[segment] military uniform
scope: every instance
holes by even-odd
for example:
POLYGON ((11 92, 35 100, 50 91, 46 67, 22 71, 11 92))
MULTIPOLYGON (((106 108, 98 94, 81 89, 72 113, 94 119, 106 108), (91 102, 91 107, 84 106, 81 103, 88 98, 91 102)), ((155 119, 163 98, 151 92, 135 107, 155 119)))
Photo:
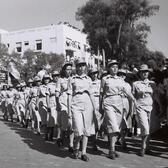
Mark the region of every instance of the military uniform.
POLYGON ((17 102, 19 110, 19 112, 21 116, 21 122, 25 124, 25 122, 27 111, 28 96, 27 92, 23 91, 19 91, 21 92, 18 92, 17 96, 18 102, 17 102))
POLYGON ((61 107, 60 120, 61 129, 63 130, 72 129, 72 125, 71 110, 69 109, 70 105, 68 105, 68 98, 71 102, 72 96, 73 95, 68 94, 68 80, 71 78, 61 78, 59 82, 58 88, 60 93, 59 99, 60 107, 61 107))
POLYGON ((15 94, 15 90, 13 88, 12 90, 8 90, 7 93, 7 97, 6 101, 7 105, 7 112, 8 114, 11 118, 13 120, 12 118, 14 117, 12 117, 14 113, 14 107, 13 106, 15 94))
POLYGON ((30 101, 30 108, 32 115, 32 120, 34 121, 41 122, 41 119, 38 109, 36 109, 37 105, 38 89, 38 88, 39 87, 35 86, 31 88, 30 91, 29 95, 30 101))
POLYGON ((47 103, 47 95, 49 95, 49 93, 47 85, 41 85, 38 89, 38 106, 41 119, 42 126, 43 125, 47 125, 47 112, 48 108, 47 103))
POLYGON ((48 127, 55 127, 53 126, 58 125, 58 114, 56 101, 56 97, 57 87, 56 83, 52 82, 47 85, 49 94, 49 104, 51 111, 52 112, 48 113, 48 118, 47 116, 48 120, 47 123, 48 127))
POLYGON ((124 84, 120 77, 108 75, 102 79, 101 88, 101 92, 102 92, 104 96, 103 101, 103 105, 104 107, 106 124, 107 124, 108 133, 113 133, 120 132, 121 126, 123 119, 123 103, 121 95, 122 95, 124 88, 124 84))
MULTIPOLYGON (((123 106, 123 110, 124 114, 123 114, 125 122, 126 126, 125 124, 126 128, 130 129, 128 128, 132 128, 132 119, 130 115, 127 119, 128 114, 130 111, 132 107, 130 106, 131 104, 130 105, 128 97, 125 93, 121 93, 123 94, 120 96, 122 96, 123 106)), ((124 83, 123 87, 124 85, 125 90, 127 90, 127 92, 131 93, 132 89, 129 83, 128 83, 123 80, 123 85, 124 83)), ((124 128, 124 125, 123 126, 124 128)))
POLYGON ((150 132, 150 120, 151 112, 153 108, 153 97, 152 99, 153 92, 154 82, 147 79, 143 81, 138 81, 133 83, 133 92, 137 101, 137 105, 136 112, 138 117, 139 123, 139 125, 141 129, 141 134, 144 135, 148 135, 150 132))
POLYGON ((72 102, 71 107, 72 117, 73 129, 76 136, 82 136, 80 135, 90 136, 91 134, 95 134, 95 128, 93 110, 93 105, 90 97, 89 94, 91 94, 91 89, 90 91, 91 85, 91 79, 86 75, 78 76, 80 75, 76 75, 69 79, 68 88, 68 92, 71 93, 72 97, 72 102))
POLYGON ((102 119, 101 115, 102 116, 99 111, 100 107, 100 103, 99 102, 100 98, 100 94, 101 80, 97 79, 98 80, 92 81, 91 85, 91 89, 93 94, 95 107, 95 114, 96 126, 98 130, 99 130, 102 123, 102 119))
POLYGON ((6 114, 7 110, 6 102, 7 96, 7 90, 2 90, 0 93, 1 105, 2 113, 5 114, 6 114))

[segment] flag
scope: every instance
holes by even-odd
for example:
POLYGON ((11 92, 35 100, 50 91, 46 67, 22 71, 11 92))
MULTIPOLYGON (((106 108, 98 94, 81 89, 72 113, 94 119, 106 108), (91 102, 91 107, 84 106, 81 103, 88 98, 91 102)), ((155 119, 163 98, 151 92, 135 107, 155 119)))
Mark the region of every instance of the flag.
POLYGON ((37 77, 38 75, 42 81, 43 76, 47 73, 47 71, 43 69, 41 70, 37 73, 37 77))
POLYGON ((13 62, 10 62, 8 66, 8 71, 15 79, 20 80, 20 74, 17 69, 13 62))

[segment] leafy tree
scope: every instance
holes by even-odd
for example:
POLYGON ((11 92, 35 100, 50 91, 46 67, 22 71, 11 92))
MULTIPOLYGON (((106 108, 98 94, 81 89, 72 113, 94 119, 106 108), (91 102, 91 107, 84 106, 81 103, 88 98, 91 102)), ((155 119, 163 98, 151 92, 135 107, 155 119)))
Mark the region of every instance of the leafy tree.
POLYGON ((44 66, 45 68, 48 64, 49 69, 50 67, 49 72, 50 72, 54 70, 60 70, 64 62, 64 55, 60 55, 52 53, 48 54, 39 52, 35 52, 31 50, 28 50, 24 52, 23 56, 15 52, 14 52, 10 54, 8 53, 8 49, 5 45, 0 43, 0 62, 7 71, 10 62, 14 63, 14 64, 16 68, 19 72, 21 76, 21 79, 26 81, 30 78, 33 78, 44 66))
POLYGON ((28 50, 24 52, 23 58, 25 63, 23 67, 22 68, 22 78, 27 81, 28 79, 33 77, 44 67, 48 66, 50 68, 49 71, 50 72, 54 70, 60 70, 64 62, 64 55, 60 55, 52 53, 48 54, 39 52, 33 52, 32 50, 28 50))
POLYGON ((84 25, 83 31, 88 34, 88 39, 90 44, 93 51, 97 54, 98 48, 105 49, 106 56, 106 60, 113 58, 119 59, 121 61, 127 61, 140 60, 140 57, 145 54, 148 53, 148 49, 146 47, 147 39, 147 35, 150 31, 150 27, 144 23, 140 23, 139 21, 151 16, 155 14, 159 10, 159 6, 155 5, 151 5, 148 0, 89 0, 83 7, 79 8, 76 14, 77 20, 81 20, 84 25))

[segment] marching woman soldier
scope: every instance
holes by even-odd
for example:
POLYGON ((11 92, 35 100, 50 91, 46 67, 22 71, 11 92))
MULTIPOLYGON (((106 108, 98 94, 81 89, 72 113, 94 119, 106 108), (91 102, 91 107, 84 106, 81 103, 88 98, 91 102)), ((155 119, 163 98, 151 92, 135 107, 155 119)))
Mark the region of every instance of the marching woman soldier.
POLYGON ((21 125, 22 127, 26 127, 27 112, 28 108, 27 109, 28 101, 28 93, 26 91, 26 84, 27 83, 23 82, 19 85, 21 86, 21 90, 22 91, 18 92, 17 98, 18 96, 18 103, 19 109, 21 116, 21 125))
POLYGON ((47 86, 50 81, 51 78, 50 77, 48 74, 45 74, 43 77, 42 81, 42 85, 39 86, 38 92, 37 103, 39 111, 41 118, 41 125, 44 129, 45 135, 45 140, 48 140, 49 136, 48 138, 47 120, 47 113, 51 111, 49 105, 49 93, 48 88, 47 86))
POLYGON ((57 87, 60 74, 58 71, 54 71, 52 74, 52 80, 53 78, 52 82, 51 82, 47 85, 49 93, 49 103, 50 111, 46 114, 48 115, 47 120, 48 118, 47 122, 48 134, 48 139, 49 141, 53 141, 54 129, 55 125, 57 128, 57 133, 59 138, 60 136, 60 128, 58 128, 58 113, 59 113, 58 109, 57 105, 58 107, 58 91, 57 87))
POLYGON ((138 118, 139 125, 141 129, 142 141, 140 153, 140 156, 144 157, 144 154, 149 152, 149 144, 150 126, 150 120, 151 112, 153 108, 153 97, 152 99, 153 91, 154 86, 155 88, 155 84, 152 80, 151 82, 148 78, 150 70, 146 64, 142 64, 139 71, 140 73, 140 80, 133 83, 133 92, 137 101, 136 109, 136 113, 138 118))
POLYGON ((40 77, 36 76, 35 78, 34 76, 34 84, 35 86, 30 89, 30 96, 29 94, 30 102, 30 110, 32 114, 32 128, 36 133, 36 130, 38 135, 42 134, 41 133, 40 126, 41 119, 38 109, 37 105, 38 89, 41 83, 41 81, 40 77))
POLYGON ((25 90, 27 92, 28 98, 27 112, 27 116, 26 114, 27 117, 26 122, 27 127, 28 125, 30 120, 32 120, 32 113, 30 105, 30 90, 32 89, 33 85, 33 80, 31 79, 30 78, 27 82, 27 86, 25 90))
POLYGON ((20 124, 21 122, 21 114, 19 108, 18 102, 19 96, 18 97, 20 90, 21 92, 21 85, 19 84, 16 85, 16 90, 14 100, 14 108, 17 116, 17 120, 20 124))
POLYGON ((13 121, 14 110, 13 106, 15 94, 15 90, 13 89, 13 85, 12 84, 8 85, 9 89, 8 87, 7 96, 6 102, 7 104, 7 113, 11 120, 12 123, 13 121))
POLYGON ((95 134, 94 113, 95 112, 93 112, 95 108, 93 103, 93 96, 90 89, 91 87, 91 80, 86 74, 86 63, 85 61, 81 59, 82 60, 77 60, 76 67, 76 73, 78 73, 71 78, 70 77, 68 84, 68 90, 72 95, 71 109, 72 115, 73 128, 75 136, 74 152, 74 156, 76 160, 79 156, 79 152, 80 142, 82 139, 82 152, 81 159, 84 161, 89 161, 89 159, 87 155, 86 156, 86 151, 88 140, 88 136, 93 135, 95 134))
POLYGON ((64 137, 64 132, 67 131, 69 135, 69 152, 73 153, 74 134, 73 132, 72 125, 72 117, 70 107, 69 109, 70 105, 69 103, 71 102, 72 96, 68 94, 68 81, 71 77, 72 69, 72 63, 66 62, 62 68, 61 75, 61 76, 59 84, 59 89, 60 93, 59 100, 61 112, 60 114, 60 118, 61 136, 62 141, 64 137))
MULTIPOLYGON (((125 150, 127 147, 127 145, 125 141, 125 137, 129 130, 131 130, 132 126, 132 117, 133 113, 132 115, 133 110, 132 101, 127 95, 128 94, 123 93, 122 95, 123 107, 123 117, 125 122, 123 123, 126 123, 122 125, 123 127, 121 129, 121 140, 122 146, 125 150)), ((127 92, 131 93, 132 89, 130 84, 129 83, 125 81, 127 72, 127 70, 123 69, 119 69, 118 71, 118 75, 123 81, 125 90, 127 90, 127 92)))
POLYGON ((99 108, 100 101, 99 103, 100 97, 100 92, 101 80, 98 79, 98 75, 99 73, 97 69, 95 68, 91 69, 89 72, 89 76, 91 77, 92 81, 91 89, 94 97, 95 111, 95 128, 96 126, 95 131, 96 132, 95 135, 93 137, 93 150, 97 151, 99 147, 98 148, 97 142, 97 138, 100 128, 100 127, 102 123, 102 116, 100 112, 99 113, 100 107, 99 108))
POLYGON ((7 111, 6 101, 7 97, 7 84, 3 84, 3 88, 0 93, 1 105, 1 107, 3 115, 4 120, 8 120, 7 111))
POLYGON ((134 99, 131 93, 127 93, 127 91, 126 89, 125 91, 123 79, 122 81, 121 78, 117 76, 118 68, 118 63, 116 60, 112 60, 112 61, 108 63, 108 67, 109 75, 105 76, 102 80, 101 85, 101 94, 102 96, 100 102, 101 102, 100 106, 100 110, 101 112, 104 107, 105 118, 107 127, 107 129, 109 136, 109 145, 110 143, 109 152, 109 157, 110 159, 114 159, 117 157, 119 157, 118 153, 116 153, 115 148, 116 139, 120 132, 121 127, 122 129, 123 115, 123 105, 122 98, 121 96, 123 92, 127 94, 128 96, 134 100, 134 99))

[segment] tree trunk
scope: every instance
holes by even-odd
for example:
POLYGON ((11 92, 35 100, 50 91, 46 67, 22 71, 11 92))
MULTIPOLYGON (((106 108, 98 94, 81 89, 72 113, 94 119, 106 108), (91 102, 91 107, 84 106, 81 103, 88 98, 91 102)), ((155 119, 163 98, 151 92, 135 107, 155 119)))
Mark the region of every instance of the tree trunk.
POLYGON ((124 24, 120 23, 118 31, 117 42, 117 46, 121 45, 120 44, 121 31, 122 27, 122 25, 124 24))

